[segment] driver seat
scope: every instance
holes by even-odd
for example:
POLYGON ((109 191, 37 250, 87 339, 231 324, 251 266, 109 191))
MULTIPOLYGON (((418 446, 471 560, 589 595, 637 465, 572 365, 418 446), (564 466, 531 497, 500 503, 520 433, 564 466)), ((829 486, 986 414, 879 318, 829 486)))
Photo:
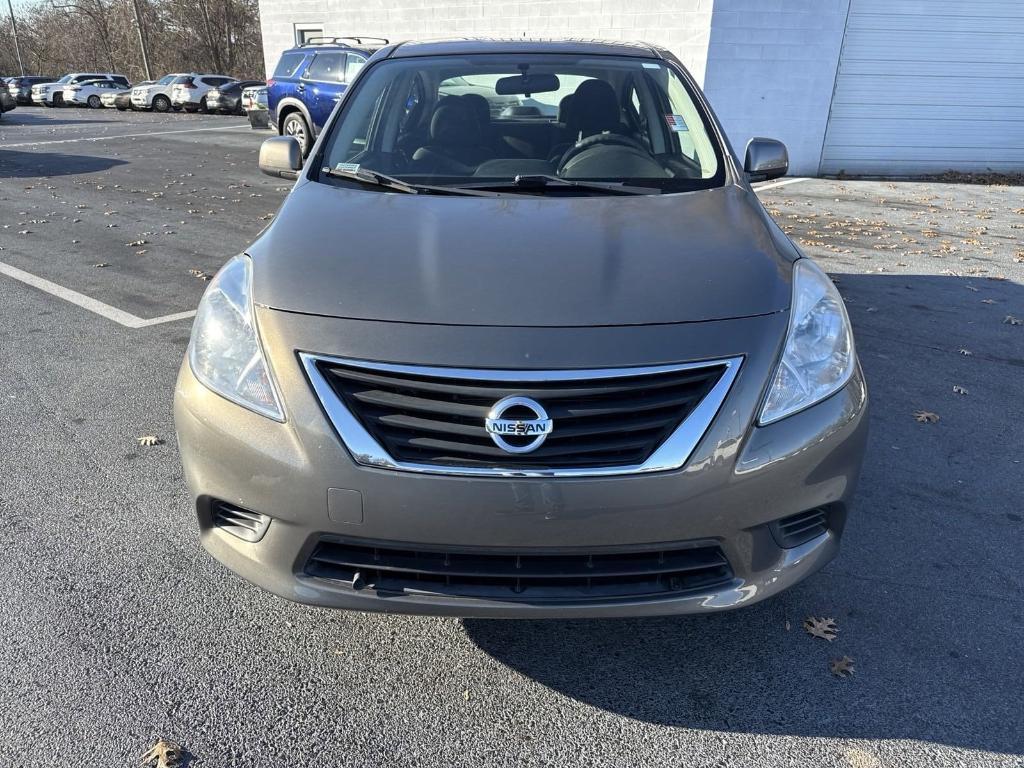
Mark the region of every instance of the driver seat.
POLYGON ((578 142, 593 135, 608 132, 620 134, 629 134, 629 129, 621 120, 621 112, 614 89, 607 81, 592 79, 582 82, 564 105, 566 131, 570 137, 570 142, 560 144, 552 148, 549 158, 552 162, 561 158, 568 149, 578 142))

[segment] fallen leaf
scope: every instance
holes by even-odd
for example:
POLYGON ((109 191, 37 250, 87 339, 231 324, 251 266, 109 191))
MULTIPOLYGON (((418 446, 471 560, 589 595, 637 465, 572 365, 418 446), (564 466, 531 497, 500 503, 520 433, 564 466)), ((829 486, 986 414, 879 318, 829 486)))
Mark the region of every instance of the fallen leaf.
POLYGON ((1015 326, 1021 326, 1024 322, 1012 315, 1007 315, 1004 319, 1003 323, 1015 326))
POLYGON ((155 745, 142 756, 142 765, 154 768, 177 768, 180 764, 182 756, 182 748, 176 743, 163 739, 159 739, 155 745))
POLYGON ((98 268, 104 268, 109 266, 109 263, 101 262, 97 263, 95 263, 91 266, 98 268))
POLYGON ((163 440, 154 435, 145 435, 138 438, 137 439, 138 444, 144 446, 154 446, 162 444, 163 440))
POLYGON ((963 356, 972 356, 973 354, 971 351, 965 348, 961 348, 958 353, 963 356))
POLYGON ((128 247, 138 247, 144 245, 148 243, 148 241, 144 239, 140 239, 138 240, 132 241, 125 244, 128 247))
POLYGON ((996 303, 995 300, 988 298, 984 299, 982 299, 981 302, 987 304, 992 304, 996 303))
POLYGON ((854 666, 854 660, 846 655, 841 658, 830 661, 830 669, 833 675, 840 677, 848 677, 853 675, 855 671, 854 666))
POLYGON ((932 412, 923 410, 919 410, 913 414, 916 421, 920 423, 937 423, 941 418, 936 414, 932 412))
POLYGON ((824 639, 830 642, 837 638, 838 629, 833 618, 819 618, 811 616, 804 620, 803 627, 807 633, 813 637, 824 639))
POLYGON ((969 391, 965 388, 957 385, 953 385, 952 390, 955 394, 962 395, 967 395, 969 391))

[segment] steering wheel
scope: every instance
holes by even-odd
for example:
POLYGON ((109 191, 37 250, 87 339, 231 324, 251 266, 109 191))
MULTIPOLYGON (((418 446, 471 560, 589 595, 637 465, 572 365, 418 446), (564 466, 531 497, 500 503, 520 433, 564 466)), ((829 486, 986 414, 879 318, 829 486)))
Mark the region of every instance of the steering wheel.
POLYGON ((647 148, 637 140, 621 134, 609 133, 599 133, 585 138, 578 142, 563 154, 557 166, 559 173, 573 159, 584 152, 596 146, 605 145, 616 145, 638 150, 645 155, 650 154, 647 148))

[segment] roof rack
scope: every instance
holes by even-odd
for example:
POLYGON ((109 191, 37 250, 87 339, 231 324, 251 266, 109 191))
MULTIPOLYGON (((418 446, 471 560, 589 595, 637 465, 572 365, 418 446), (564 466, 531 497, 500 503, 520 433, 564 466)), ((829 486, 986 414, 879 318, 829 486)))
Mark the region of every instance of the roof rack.
POLYGON ((385 45, 389 44, 389 40, 385 38, 364 36, 345 36, 341 37, 315 36, 306 39, 299 47, 322 45, 343 44, 347 42, 354 42, 358 45, 365 46, 369 44, 374 44, 385 45))

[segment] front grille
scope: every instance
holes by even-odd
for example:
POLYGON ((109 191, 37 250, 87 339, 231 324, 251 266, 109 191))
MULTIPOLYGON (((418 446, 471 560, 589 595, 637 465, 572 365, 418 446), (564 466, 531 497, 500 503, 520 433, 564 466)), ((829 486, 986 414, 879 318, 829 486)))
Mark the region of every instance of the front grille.
POLYGON ((700 367, 687 366, 634 373, 627 369, 620 375, 552 380, 516 382, 512 373, 500 380, 488 379, 485 371, 470 379, 447 376, 442 369, 396 371, 341 363, 333 360, 317 360, 318 371, 363 427, 394 460, 405 463, 436 466, 521 468, 626 467, 642 465, 712 389, 728 367, 724 362, 700 367), (512 454, 497 446, 485 428, 485 420, 494 404, 511 395, 531 398, 542 406, 555 426, 541 446, 530 453, 512 454))
POLYGON ((304 569, 307 575, 342 582, 354 590, 367 590, 389 594, 413 594, 511 601, 591 601, 621 598, 658 598, 699 590, 728 582, 733 576, 727 560, 718 545, 680 546, 625 552, 586 552, 578 550, 515 552, 489 550, 446 550, 391 546, 374 546, 324 538, 317 544, 304 569))

